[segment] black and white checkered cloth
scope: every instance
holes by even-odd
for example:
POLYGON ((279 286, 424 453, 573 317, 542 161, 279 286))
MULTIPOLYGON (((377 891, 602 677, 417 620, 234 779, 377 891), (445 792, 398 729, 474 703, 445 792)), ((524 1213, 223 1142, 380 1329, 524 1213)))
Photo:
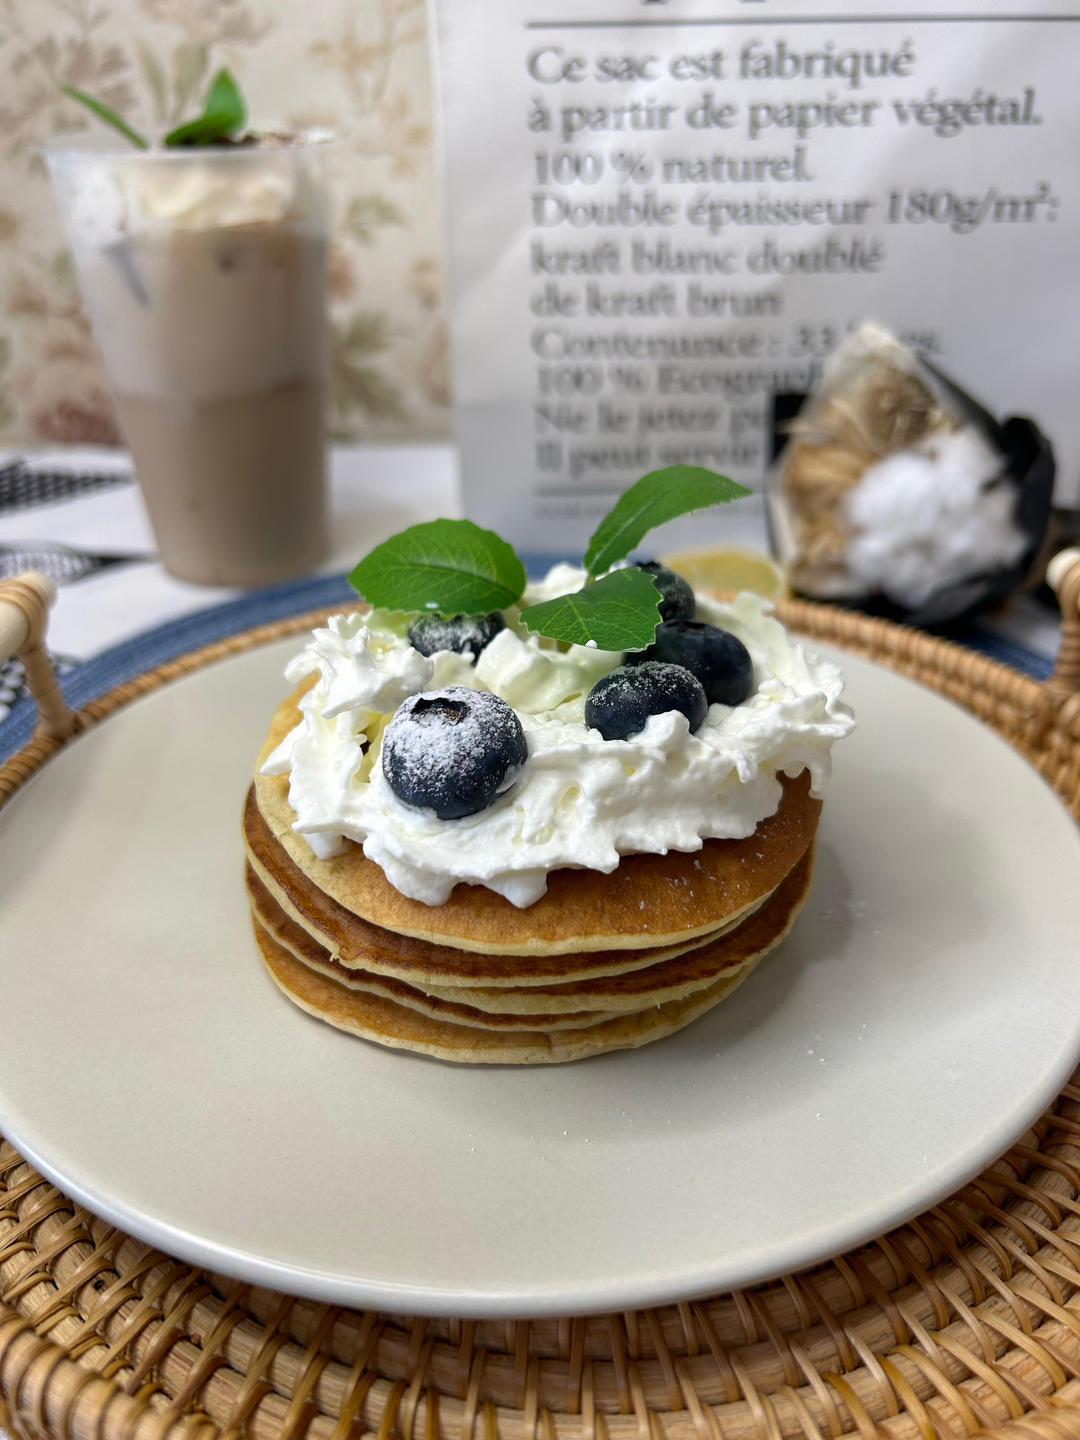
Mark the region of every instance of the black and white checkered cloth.
POLYGON ((32 467, 25 460, 19 459, 0 466, 0 513, 24 510, 65 500, 107 488, 135 483, 131 471, 65 471, 32 467))

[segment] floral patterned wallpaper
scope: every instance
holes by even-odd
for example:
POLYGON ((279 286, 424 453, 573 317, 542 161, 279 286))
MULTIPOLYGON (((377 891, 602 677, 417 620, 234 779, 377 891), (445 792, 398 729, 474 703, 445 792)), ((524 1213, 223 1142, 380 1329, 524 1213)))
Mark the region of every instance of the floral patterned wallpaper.
POLYGON ((224 63, 238 76, 255 123, 328 126, 343 138, 329 161, 335 218, 330 264, 332 335, 332 431, 342 439, 439 438, 449 434, 447 350, 440 267, 441 214, 436 179, 424 0, 151 0, 0 0, 0 447, 117 442, 120 438, 98 354, 82 311, 47 177, 34 147, 55 133, 86 128, 96 122, 60 92, 63 83, 79 87, 101 98, 137 127, 159 131, 198 110, 212 71, 224 63))

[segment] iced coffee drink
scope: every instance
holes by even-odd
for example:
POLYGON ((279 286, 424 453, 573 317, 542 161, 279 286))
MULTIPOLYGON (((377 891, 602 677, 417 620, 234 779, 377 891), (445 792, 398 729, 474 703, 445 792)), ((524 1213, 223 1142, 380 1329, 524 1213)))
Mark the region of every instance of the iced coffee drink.
POLYGON ((326 213, 317 146, 277 144, 135 154, 88 143, 49 152, 49 162, 63 210, 80 280, 165 568, 182 579, 225 585, 260 585, 311 570, 325 555, 326 213))

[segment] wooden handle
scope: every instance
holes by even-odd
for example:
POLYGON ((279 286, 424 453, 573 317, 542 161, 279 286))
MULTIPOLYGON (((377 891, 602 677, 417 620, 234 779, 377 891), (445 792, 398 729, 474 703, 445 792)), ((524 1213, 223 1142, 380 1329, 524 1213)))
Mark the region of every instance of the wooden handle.
POLYGON ((63 698, 55 672, 44 643, 48 610, 56 596, 55 586, 49 578, 37 572, 26 573, 0 582, 0 664, 17 653, 22 661, 28 685, 38 705, 39 719, 36 733, 56 739, 68 738, 78 726, 77 718, 63 698))
POLYGON ((1056 665, 1053 673, 1046 683, 1048 690, 1058 698, 1067 699, 1080 690, 1080 548, 1073 547, 1059 552, 1049 563, 1046 574, 1047 581, 1056 594, 1062 611, 1062 631, 1056 665))
POLYGON ((32 638, 39 644, 43 635, 33 633, 40 625, 39 617, 52 603, 55 597, 55 585, 47 577, 36 572, 27 572, 18 577, 0 582, 0 665, 20 652, 32 638))
POLYGON ((1046 574, 1047 583, 1060 595, 1069 573, 1074 566, 1080 565, 1080 547, 1070 547, 1059 552, 1051 559, 1047 567, 1046 574))

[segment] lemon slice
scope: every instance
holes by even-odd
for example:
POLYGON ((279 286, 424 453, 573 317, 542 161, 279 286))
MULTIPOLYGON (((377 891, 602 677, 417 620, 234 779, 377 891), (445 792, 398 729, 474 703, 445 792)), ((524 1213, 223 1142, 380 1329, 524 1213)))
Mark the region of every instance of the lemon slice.
POLYGON ((781 566, 761 552, 735 548, 702 547, 672 551, 660 556, 661 563, 685 578, 694 588, 707 592, 724 594, 747 590, 776 600, 790 594, 781 566))

